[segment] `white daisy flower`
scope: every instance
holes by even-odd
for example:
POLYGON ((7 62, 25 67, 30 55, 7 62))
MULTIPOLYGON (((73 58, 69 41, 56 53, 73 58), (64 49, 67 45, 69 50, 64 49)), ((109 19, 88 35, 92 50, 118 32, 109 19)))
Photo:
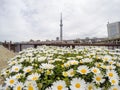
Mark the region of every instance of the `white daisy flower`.
POLYGON ((52 88, 51 86, 52 90, 68 90, 68 87, 67 89, 65 81, 60 80, 55 82, 54 81, 52 88))
POLYGON ((25 58, 20 58, 19 61, 19 63, 24 62, 25 58))
POLYGON ((49 87, 44 90, 53 90, 51 89, 53 88, 49 87))
POLYGON ((72 69, 71 69, 67 71, 68 75, 68 77, 73 77, 75 75, 75 71, 72 69))
POLYGON ((117 67, 113 65, 109 65, 105 67, 107 67, 107 69, 112 70, 116 68, 117 67))
POLYGON ((40 68, 45 69, 53 69, 55 66, 51 64, 47 63, 42 63, 40 66, 40 68))
POLYGON ((116 64, 119 68, 120 66, 120 62, 117 62, 116 64))
POLYGON ((118 85, 119 82, 120 81, 115 78, 110 78, 110 81, 111 85, 118 85))
POLYGON ((103 88, 98 87, 93 90, 103 90, 103 88))
POLYGON ((112 57, 108 55, 106 55, 102 58, 103 62, 108 62, 106 61, 112 60, 112 57))
POLYGON ((31 57, 33 56, 33 53, 32 52, 28 52, 26 55, 26 56, 31 57))
POLYGON ((68 62, 66 63, 64 63, 64 67, 69 67, 70 65, 70 63, 68 62))
POLYGON ((48 60, 48 64, 49 63, 51 64, 55 62, 55 60, 48 60))
POLYGON ((29 67, 24 67, 23 71, 26 73, 28 73, 32 71, 33 67, 31 66, 27 66, 29 67))
POLYGON ((85 81, 79 78, 74 78, 71 80, 71 84, 70 89, 73 90, 85 90, 86 86, 86 85, 85 81))
POLYGON ((99 74, 100 72, 100 70, 98 68, 94 67, 92 67, 91 70, 94 74, 99 74))
POLYGON ((93 61, 94 60, 89 58, 86 58, 82 59, 83 64, 84 63, 88 63, 93 61))
MULTIPOLYGON (((119 57, 115 56, 115 54, 118 54, 118 53, 112 53, 112 55, 114 55, 114 56, 112 57, 112 60, 116 60, 116 59, 119 59, 119 57)), ((120 55, 120 54, 119 54, 120 55)))
POLYGON ((92 83, 88 83, 86 89, 87 90, 96 90, 95 87, 96 86, 92 83))
POLYGON ((23 90, 24 84, 20 82, 19 82, 16 84, 15 85, 13 88, 13 90, 23 90))
POLYGON ((68 72, 63 71, 62 74, 65 78, 66 77, 68 76, 68 72))
POLYGON ((115 70, 107 70, 107 72, 106 73, 109 78, 118 78, 118 76, 115 70))
POLYGON ((13 60, 15 61, 9 61, 8 64, 10 66, 17 64, 17 60, 13 60))
POLYGON ((77 72, 81 74, 85 74, 85 75, 89 73, 90 71, 88 67, 86 66, 79 66, 77 70, 77 72))
POLYGON ((24 85, 25 85, 25 86, 24 90, 38 90, 37 83, 34 81, 26 81, 24 85))
POLYGON ((109 60, 109 62, 108 60, 109 64, 112 64, 110 65, 117 63, 115 61, 109 60))
POLYGON ((120 88, 120 86, 118 85, 114 85, 116 86, 110 86, 112 87, 108 90, 119 90, 120 88))
POLYGON ((19 79, 23 74, 21 73, 19 73, 15 75, 14 76, 15 79, 19 79))
POLYGON ((10 73, 10 70, 4 69, 2 70, 1 71, 1 75, 2 75, 6 76, 9 71, 10 73))
POLYGON ((94 79, 94 81, 98 84, 102 83, 106 80, 102 78, 104 77, 100 74, 96 74, 98 75, 95 75, 93 79, 94 79))
POLYGON ((63 60, 59 58, 57 58, 53 60, 57 61, 61 61, 63 60))
POLYGON ((83 56, 76 56, 77 59, 79 59, 83 58, 83 56))
POLYGON ((78 65, 79 62, 75 60, 70 60, 67 62, 71 64, 69 65, 78 65))
POLYGON ((30 59, 27 59, 29 63, 31 63, 36 60, 38 60, 34 57, 30 57, 30 59))
POLYGON ((18 65, 12 66, 12 67, 11 71, 14 72, 19 72, 19 71, 22 67, 21 63, 20 65, 18 65))
POLYGON ((0 90, 10 90, 10 87, 6 85, 2 86, 1 84, 0 90))
POLYGON ((38 60, 40 62, 45 61, 46 57, 39 57, 38 60))
POLYGON ((7 86, 9 86, 13 87, 17 82, 17 80, 13 77, 8 77, 10 78, 6 78, 5 82, 7 86))
POLYGON ((26 78, 29 80, 35 81, 39 79, 40 75, 41 74, 35 73, 33 73, 26 78))
POLYGON ((95 66, 99 68, 100 66, 101 68, 102 63, 100 63, 96 62, 95 65, 95 66))
POLYGON ((94 58, 98 59, 96 60, 103 58, 99 55, 95 55, 94 58))
POLYGON ((53 73, 53 71, 51 70, 46 70, 46 74, 48 75, 52 75, 53 73))
POLYGON ((108 69, 108 66, 107 66, 103 64, 102 63, 100 67, 104 69, 108 69))

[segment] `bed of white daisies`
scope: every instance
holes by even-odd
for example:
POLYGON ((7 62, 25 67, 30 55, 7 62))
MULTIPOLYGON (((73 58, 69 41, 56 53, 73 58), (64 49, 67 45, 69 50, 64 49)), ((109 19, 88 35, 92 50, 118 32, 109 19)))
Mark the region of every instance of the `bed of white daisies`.
POLYGON ((1 75, 4 79, 4 84, 0 86, 0 90, 120 90, 120 54, 111 52, 107 49, 103 48, 82 48, 82 49, 78 47, 73 49, 72 48, 62 47, 45 46, 41 46, 36 49, 32 48, 29 48, 20 52, 19 53, 19 54, 10 60, 8 62, 9 66, 6 69, 2 70, 1 75))

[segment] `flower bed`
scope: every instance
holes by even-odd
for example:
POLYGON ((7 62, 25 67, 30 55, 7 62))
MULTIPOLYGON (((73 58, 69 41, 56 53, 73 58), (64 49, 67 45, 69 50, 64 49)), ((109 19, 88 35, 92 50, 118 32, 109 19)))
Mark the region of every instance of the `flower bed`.
POLYGON ((86 48, 82 49, 78 47, 78 48, 71 49, 73 48, 46 46, 41 46, 37 48, 38 49, 30 48, 19 52, 19 55, 15 56, 15 57, 8 61, 9 66, 7 68, 2 71, 1 75, 5 80, 4 85, 1 85, 0 88, 4 90, 8 89, 9 90, 119 90, 120 88, 120 54, 109 52, 109 50, 101 48, 86 48))

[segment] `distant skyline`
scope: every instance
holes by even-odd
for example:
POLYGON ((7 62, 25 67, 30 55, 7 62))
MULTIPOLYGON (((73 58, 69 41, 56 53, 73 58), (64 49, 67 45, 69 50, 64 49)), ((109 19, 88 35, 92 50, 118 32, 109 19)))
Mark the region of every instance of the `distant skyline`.
POLYGON ((107 37, 107 22, 111 22, 109 23, 120 21, 120 0, 0 0, 0 41, 6 41, 4 40, 11 41, 29 41, 30 39, 37 40, 44 40, 48 39, 51 40, 55 40, 60 34, 60 14, 62 11, 63 21, 63 39, 68 40, 68 39, 72 39, 90 37, 90 38, 95 37, 107 37))

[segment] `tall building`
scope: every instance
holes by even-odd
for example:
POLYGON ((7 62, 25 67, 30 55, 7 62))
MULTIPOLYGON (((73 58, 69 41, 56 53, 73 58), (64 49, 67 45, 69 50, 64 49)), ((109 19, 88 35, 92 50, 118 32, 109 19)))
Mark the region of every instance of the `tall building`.
POLYGON ((61 14, 60 25, 60 39, 62 42, 63 38, 63 34, 62 27, 63 27, 62 20, 62 12, 61 14))
POLYGON ((109 23, 107 24, 108 36, 109 39, 113 39, 120 38, 120 22, 117 22, 113 23, 109 23))

